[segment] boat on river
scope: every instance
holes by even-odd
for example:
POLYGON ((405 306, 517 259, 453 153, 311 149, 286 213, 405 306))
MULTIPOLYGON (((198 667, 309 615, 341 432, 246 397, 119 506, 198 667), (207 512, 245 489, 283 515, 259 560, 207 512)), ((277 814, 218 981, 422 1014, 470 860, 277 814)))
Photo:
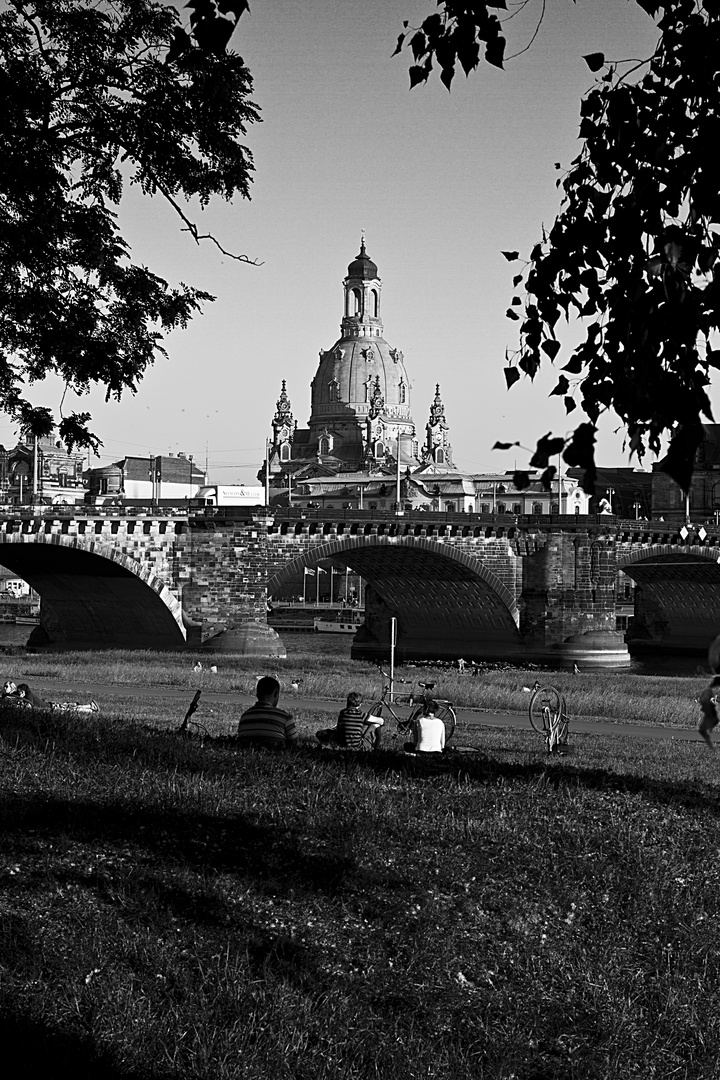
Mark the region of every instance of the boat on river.
POLYGON ((333 618, 317 616, 313 619, 313 632, 344 634, 355 634, 364 621, 364 611, 358 610, 347 610, 338 612, 333 618))

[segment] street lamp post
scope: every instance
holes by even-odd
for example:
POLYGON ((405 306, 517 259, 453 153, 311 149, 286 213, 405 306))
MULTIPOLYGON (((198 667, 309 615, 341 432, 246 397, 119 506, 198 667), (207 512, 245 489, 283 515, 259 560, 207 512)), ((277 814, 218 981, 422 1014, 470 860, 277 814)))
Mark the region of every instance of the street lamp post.
POLYGON ((415 433, 414 429, 409 432, 400 432, 398 429, 397 440, 397 460, 396 483, 396 511, 397 515, 401 515, 405 512, 401 509, 400 500, 401 502, 401 440, 404 436, 408 436, 412 439, 415 433))

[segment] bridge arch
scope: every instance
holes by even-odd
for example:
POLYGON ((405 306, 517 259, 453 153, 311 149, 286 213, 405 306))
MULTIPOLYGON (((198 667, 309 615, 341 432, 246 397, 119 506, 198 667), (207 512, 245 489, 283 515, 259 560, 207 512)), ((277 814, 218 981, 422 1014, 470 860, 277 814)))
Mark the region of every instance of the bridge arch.
POLYGON ((0 563, 26 580, 42 599, 42 631, 37 642, 56 649, 112 648, 159 649, 176 648, 185 644, 186 636, 181 603, 151 569, 109 544, 76 536, 59 534, 0 532, 0 563))
POLYGON ((355 637, 353 656, 374 655, 388 646, 390 618, 397 617, 399 630, 398 658, 407 659, 428 655, 428 641, 432 639, 434 652, 438 656, 474 658, 472 654, 506 656, 510 644, 516 647, 519 640, 519 611, 514 595, 498 576, 478 559, 463 550, 426 537, 358 534, 330 540, 320 539, 277 567, 269 576, 267 596, 272 596, 286 582, 297 578, 305 568, 312 568, 322 561, 333 559, 343 563, 366 580, 365 624, 355 637))
POLYGON ((717 566, 719 561, 718 549, 699 545, 648 544, 619 556, 618 561, 618 569, 628 573, 629 567, 642 563, 652 562, 656 564, 660 564, 678 556, 685 559, 689 562, 694 561, 713 563, 717 566))
POLYGON ((652 544, 630 551, 618 557, 618 568, 635 581, 635 613, 625 638, 632 653, 640 653, 644 651, 701 654, 706 651, 710 642, 720 632, 720 567, 717 549, 699 545, 652 544))

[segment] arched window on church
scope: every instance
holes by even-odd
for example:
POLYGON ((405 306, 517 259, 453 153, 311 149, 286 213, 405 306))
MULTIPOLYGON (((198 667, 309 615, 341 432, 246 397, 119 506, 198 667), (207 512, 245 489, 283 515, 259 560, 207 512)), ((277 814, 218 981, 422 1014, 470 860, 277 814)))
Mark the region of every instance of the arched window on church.
POLYGON ((445 464, 445 459, 444 450, 441 448, 437 448, 435 452, 435 462, 438 464, 445 464))
POLYGON ((362 311, 362 294, 360 288, 353 288, 349 296, 349 305, 350 309, 348 313, 352 316, 360 315, 362 311))
POLYGON ((379 313, 379 295, 377 289, 372 289, 370 293, 371 312, 373 317, 377 318, 379 313))
POLYGON ((280 460, 284 462, 290 460, 291 453, 290 450, 290 445, 287 443, 282 443, 280 449, 280 460))
POLYGON ((385 449, 384 445, 382 441, 377 441, 375 448, 375 458, 379 459, 385 456, 385 449))
POLYGON ((406 404, 406 385, 402 380, 399 384, 399 404, 406 404))
POLYGON ((324 455, 329 454, 330 450, 330 439, 326 436, 322 436, 319 441, 319 454, 324 455))

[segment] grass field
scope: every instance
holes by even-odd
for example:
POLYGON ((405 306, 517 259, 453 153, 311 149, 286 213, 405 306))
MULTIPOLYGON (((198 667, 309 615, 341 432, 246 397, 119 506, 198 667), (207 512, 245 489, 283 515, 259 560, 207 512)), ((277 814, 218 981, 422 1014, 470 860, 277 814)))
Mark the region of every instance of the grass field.
POLYGON ((3 837, 0 872, 0 1018, 5 1062, 22 1062, 8 1077, 295 1080, 476 1077, 497 1080, 716 1077, 720 1060, 720 952, 717 946, 720 867, 715 831, 720 805, 716 758, 703 744, 575 737, 570 758, 548 759, 531 731, 462 731, 474 752, 444 756, 433 765, 392 751, 358 754, 321 750, 312 736, 319 717, 297 708, 302 745, 287 756, 238 750, 229 737, 238 710, 221 704, 212 717, 213 739, 178 737, 177 703, 160 699, 122 708, 103 702, 101 715, 87 720, 0 713, 0 809, 3 837))
MULTIPOLYGON (((26 679, 41 690, 43 678, 81 683, 108 683, 252 693, 260 675, 271 674, 280 679, 285 703, 294 696, 290 683, 300 680, 300 696, 341 700, 351 689, 360 691, 367 703, 379 696, 383 679, 375 667, 359 661, 309 654, 286 660, 263 660, 226 656, 208 657, 207 653, 160 654, 148 652, 70 653, 4 657, 4 678, 26 679), (199 660, 204 665, 201 672, 193 670, 199 660), (210 671, 211 662, 219 668, 215 674, 210 671)), ((398 669, 397 693, 407 693, 422 680, 436 680, 435 696, 449 698, 459 707, 498 712, 527 712, 529 696, 524 687, 531 687, 536 678, 548 679, 565 693, 571 715, 578 717, 600 717, 611 720, 695 727, 700 713, 694 699, 709 682, 709 675, 700 673, 695 678, 645 676, 588 671, 578 677, 563 672, 541 673, 537 669, 489 668, 475 678, 452 670, 405 667, 398 669)))

